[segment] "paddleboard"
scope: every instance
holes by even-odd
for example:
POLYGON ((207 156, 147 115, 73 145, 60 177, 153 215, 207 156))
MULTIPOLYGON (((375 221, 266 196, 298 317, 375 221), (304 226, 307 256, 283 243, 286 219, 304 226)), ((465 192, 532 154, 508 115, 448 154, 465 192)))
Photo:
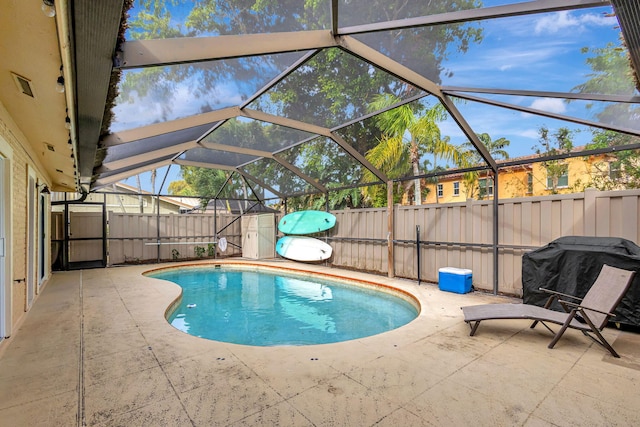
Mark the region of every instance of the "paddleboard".
POLYGON ((336 222, 336 217, 329 212, 313 210, 306 210, 289 213, 280 219, 278 226, 279 231, 285 234, 302 235, 316 233, 328 230, 335 226, 336 222))
POLYGON ((284 236, 277 241, 276 246, 276 252, 281 256, 292 260, 305 262, 316 261, 322 261, 331 257, 332 251, 332 247, 326 243, 318 239, 302 236, 284 236))

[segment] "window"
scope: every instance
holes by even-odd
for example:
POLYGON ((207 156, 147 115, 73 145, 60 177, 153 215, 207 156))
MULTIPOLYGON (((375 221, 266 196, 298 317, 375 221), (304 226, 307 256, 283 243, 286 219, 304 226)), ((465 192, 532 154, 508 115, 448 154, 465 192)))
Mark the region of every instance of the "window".
POLYGON ((493 179, 491 178, 482 178, 484 179, 479 179, 478 183, 479 187, 479 197, 482 198, 488 196, 493 196, 493 179))
POLYGON ((528 172, 527 175, 527 194, 532 194, 533 192, 533 174, 532 172, 528 172))
POLYGON ((456 182, 453 183, 453 195, 455 196, 459 196, 460 194, 460 183, 456 181, 456 182))
POLYGON ((437 197, 443 197, 443 184, 437 184, 437 197))
POLYGON ((554 177, 552 173, 547 169, 547 189, 560 188, 564 188, 568 187, 568 168, 565 166, 563 169, 556 172, 557 185, 554 187, 553 182, 554 177))

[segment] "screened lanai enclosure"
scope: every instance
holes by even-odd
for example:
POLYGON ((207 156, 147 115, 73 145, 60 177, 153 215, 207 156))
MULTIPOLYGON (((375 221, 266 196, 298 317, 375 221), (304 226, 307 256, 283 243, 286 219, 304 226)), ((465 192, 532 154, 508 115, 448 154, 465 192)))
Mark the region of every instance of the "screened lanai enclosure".
MULTIPOLYGON (((563 235, 619 236, 639 242, 638 212, 640 205, 640 98, 638 94, 640 62, 640 6, 633 0, 540 0, 536 1, 460 0, 180 1, 123 1, 75 1, 62 12, 72 29, 71 68, 63 71, 74 78, 71 140, 77 164, 77 186, 83 193, 107 191, 116 183, 140 175, 155 177, 147 193, 159 196, 193 196, 205 202, 240 200, 286 212, 299 209, 334 210, 339 227, 322 237, 334 244, 334 265, 414 278, 434 279, 438 266, 472 267, 478 287, 517 294, 521 254, 563 235)), ((214 241, 231 230, 229 219, 202 233, 214 241)), ((148 237, 153 236, 117 236, 118 241, 148 237)), ((160 242, 160 211, 154 232, 160 242)))

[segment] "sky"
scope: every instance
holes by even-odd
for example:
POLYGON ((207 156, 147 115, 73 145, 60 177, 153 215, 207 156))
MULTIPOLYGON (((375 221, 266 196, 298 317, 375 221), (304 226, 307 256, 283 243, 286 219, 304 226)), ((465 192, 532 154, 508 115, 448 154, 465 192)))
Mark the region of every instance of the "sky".
MULTIPOLYGON (((616 19, 605 14, 611 12, 610 6, 601 8, 569 11, 482 21, 483 37, 481 44, 471 44, 467 52, 462 54, 452 49, 443 65, 445 69, 453 72, 451 76, 442 73, 443 86, 455 86, 522 90, 567 92, 588 80, 591 70, 585 62, 588 55, 581 53, 581 48, 603 48, 609 43, 618 44, 619 32, 616 19)), ((199 96, 194 96, 193 88, 198 86, 197 81, 187 81, 176 86, 171 93, 171 112, 163 111, 160 103, 153 104, 137 102, 119 104, 114 109, 115 114, 114 131, 195 114, 206 104, 215 105, 215 109, 240 104, 244 94, 256 91, 272 77, 265 74, 265 80, 243 85, 232 82, 217 86, 199 96)), ((530 154, 538 141, 538 129, 544 125, 552 131, 562 126, 581 131, 575 134, 576 146, 590 141, 590 133, 582 126, 517 111, 467 101, 455 103, 476 133, 488 133, 494 140, 503 137, 511 141, 508 151, 512 157, 530 154)), ((594 113, 587 109, 585 102, 567 103, 560 99, 519 96, 496 96, 477 94, 478 96, 518 105, 591 120, 594 113)), ((467 139, 454 121, 450 118, 440 124, 442 135, 450 137, 453 143, 460 144, 467 139)), ((166 195, 169 182, 179 179, 179 166, 173 165, 161 193, 166 195)), ((143 189, 156 192, 150 188, 150 173, 141 175, 143 189)), ((160 185, 167 167, 157 170, 156 187, 160 185)), ((485 6, 506 4, 504 0, 484 1, 485 6)), ((172 16, 184 19, 184 11, 175 11, 172 16)), ((137 185, 134 177, 124 181, 130 185, 137 185)))

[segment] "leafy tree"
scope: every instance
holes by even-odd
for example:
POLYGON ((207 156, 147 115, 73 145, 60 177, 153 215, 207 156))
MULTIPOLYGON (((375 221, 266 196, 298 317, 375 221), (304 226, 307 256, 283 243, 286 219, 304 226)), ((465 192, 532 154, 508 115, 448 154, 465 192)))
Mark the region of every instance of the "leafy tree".
MULTIPOLYGON (((580 51, 584 54, 590 53, 595 55, 586 59, 586 63, 590 66, 593 72, 589 75, 589 79, 584 83, 576 86, 571 90, 580 93, 602 93, 616 95, 629 95, 635 93, 635 86, 632 71, 630 67, 627 50, 610 43, 604 48, 584 48, 580 51)), ((601 122, 624 127, 634 128, 640 116, 640 108, 636 105, 628 103, 612 103, 599 107, 598 103, 592 102, 587 104, 587 108, 592 110, 596 118, 601 122)))
MULTIPOLYGON (((364 116, 369 110, 368 105, 376 94, 385 94, 402 99, 417 94, 418 90, 340 49, 324 49, 248 107, 332 128, 348 120, 364 116)), ((130 35, 137 39, 167 37, 261 33, 329 28, 331 20, 326 2, 315 0, 241 0, 230 2, 203 0, 194 3, 183 0, 144 0, 139 3, 138 14, 130 20, 130 35), (193 5, 182 27, 174 25, 171 13, 177 6, 188 4, 193 5)), ((172 105, 169 101, 181 83, 190 83, 193 96, 205 98, 226 84, 235 81, 244 88, 264 84, 264 76, 273 76, 291 64, 300 54, 292 53, 151 68, 125 74, 120 101, 135 101, 137 97, 149 97, 161 105, 163 120, 170 117, 172 105)), ((411 68, 422 71, 427 66, 426 74, 436 83, 440 82, 440 74, 447 72, 441 65, 450 54, 467 51, 469 44, 481 41, 482 29, 476 24, 449 24, 443 26, 388 32, 362 37, 364 42, 411 68)), ((480 7, 482 2, 474 0, 446 0, 434 2, 408 4, 403 0, 373 0, 367 7, 357 11, 359 18, 373 22, 410 16, 420 16, 480 7)), ((381 137, 381 131, 374 126, 365 126, 360 122, 339 131, 341 135, 360 153, 368 152, 381 137)), ((262 163, 260 172, 263 176, 269 173, 274 177, 269 184, 279 182, 284 194, 293 183, 280 180, 284 175, 274 163, 262 163)), ((355 200, 367 200, 348 191, 340 191, 330 197, 343 197, 339 204, 352 205, 355 200)), ((318 145, 306 153, 307 160, 320 164, 324 154, 318 145)), ((201 113, 216 108, 215 101, 202 102, 201 113)), ((350 161, 336 165, 336 170, 345 171, 350 161)), ((349 5, 341 5, 346 11, 349 5)), ((328 171, 323 177, 330 177, 328 171)))
MULTIPOLYGON (((592 187, 600 190, 629 189, 640 188, 640 157, 637 150, 626 150, 607 154, 604 160, 593 162, 593 172, 590 177, 590 180, 583 185, 586 187, 592 187)), ((633 136, 606 130, 598 130, 593 132, 593 141, 585 148, 590 149, 604 148, 614 146, 620 146, 635 143, 640 143, 640 138, 633 136)))
MULTIPOLYGON (((232 2, 212 0, 193 1, 189 0, 142 0, 137 5, 137 14, 128 20, 128 36, 133 39, 149 39, 277 32, 286 28, 290 30, 319 29, 322 22, 326 22, 327 9, 313 1, 288 0, 283 3, 265 0, 237 0, 232 2), (175 23, 171 11, 190 10, 182 26, 175 23), (288 14, 280 14, 280 10, 287 10, 288 14)), ((121 101, 133 102, 136 96, 150 97, 158 103, 166 119, 172 109, 171 101, 178 83, 190 82, 194 77, 198 78, 198 85, 190 85, 193 95, 203 97, 215 92, 218 85, 239 79, 245 86, 250 82, 262 82, 265 74, 273 76, 291 64, 300 55, 282 54, 217 61, 148 68, 134 73, 127 72, 121 88, 121 101)), ((202 112, 214 110, 215 105, 204 103, 202 112)))
MULTIPOLYGON (((595 55, 586 59, 593 72, 586 82, 573 88, 574 91, 583 93, 632 94, 636 90, 632 70, 629 65, 628 50, 610 43, 604 48, 597 49, 583 48, 582 53, 590 53, 595 55)), ((640 188, 640 153, 636 150, 626 150, 610 153, 607 160, 593 163, 594 172, 585 186, 590 186, 603 190, 633 188, 640 188)), ((600 108, 593 102, 587 105, 593 112, 596 119, 602 122, 630 128, 636 128, 640 115, 640 108, 636 105, 628 103, 610 103, 600 108)), ((640 143, 639 137, 602 129, 594 129, 591 143, 586 145, 586 149, 602 148, 640 143)))
MULTIPOLYGON (((437 83, 441 83, 441 76, 445 74, 450 76, 454 74, 442 65, 445 59, 458 52, 466 52, 471 43, 479 43, 482 39, 482 28, 477 24, 447 24, 365 34, 358 36, 361 41, 387 55, 397 62, 406 66, 437 83)), ((406 0, 373 0, 367 3, 367 7, 359 7, 352 12, 358 16, 351 18, 359 23, 369 23, 404 19, 410 17, 428 16, 443 13, 460 11, 482 7, 482 2, 474 0, 451 0, 406 2, 406 0)))
POLYGON ((189 186, 185 180, 176 180, 169 183, 168 189, 168 193, 172 195, 181 196, 195 196, 197 195, 194 189, 189 186))
MULTIPOLYGON (((212 169, 188 166, 181 166, 181 172, 187 187, 197 195, 201 200, 201 208, 205 209, 209 201, 213 199, 218 193, 230 175, 230 172, 216 169, 212 169)), ((219 198, 241 198, 242 196, 233 188, 233 183, 229 184, 224 189, 219 198)))
MULTIPOLYGON (((539 143, 532 148, 536 154, 543 157, 552 156, 570 153, 573 149, 573 131, 565 127, 560 128, 552 134, 546 126, 542 126, 538 129, 539 137, 539 143)), ((568 166, 563 160, 551 159, 540 162, 547 172, 547 186, 551 194, 558 194, 559 179, 568 173, 568 166)))

